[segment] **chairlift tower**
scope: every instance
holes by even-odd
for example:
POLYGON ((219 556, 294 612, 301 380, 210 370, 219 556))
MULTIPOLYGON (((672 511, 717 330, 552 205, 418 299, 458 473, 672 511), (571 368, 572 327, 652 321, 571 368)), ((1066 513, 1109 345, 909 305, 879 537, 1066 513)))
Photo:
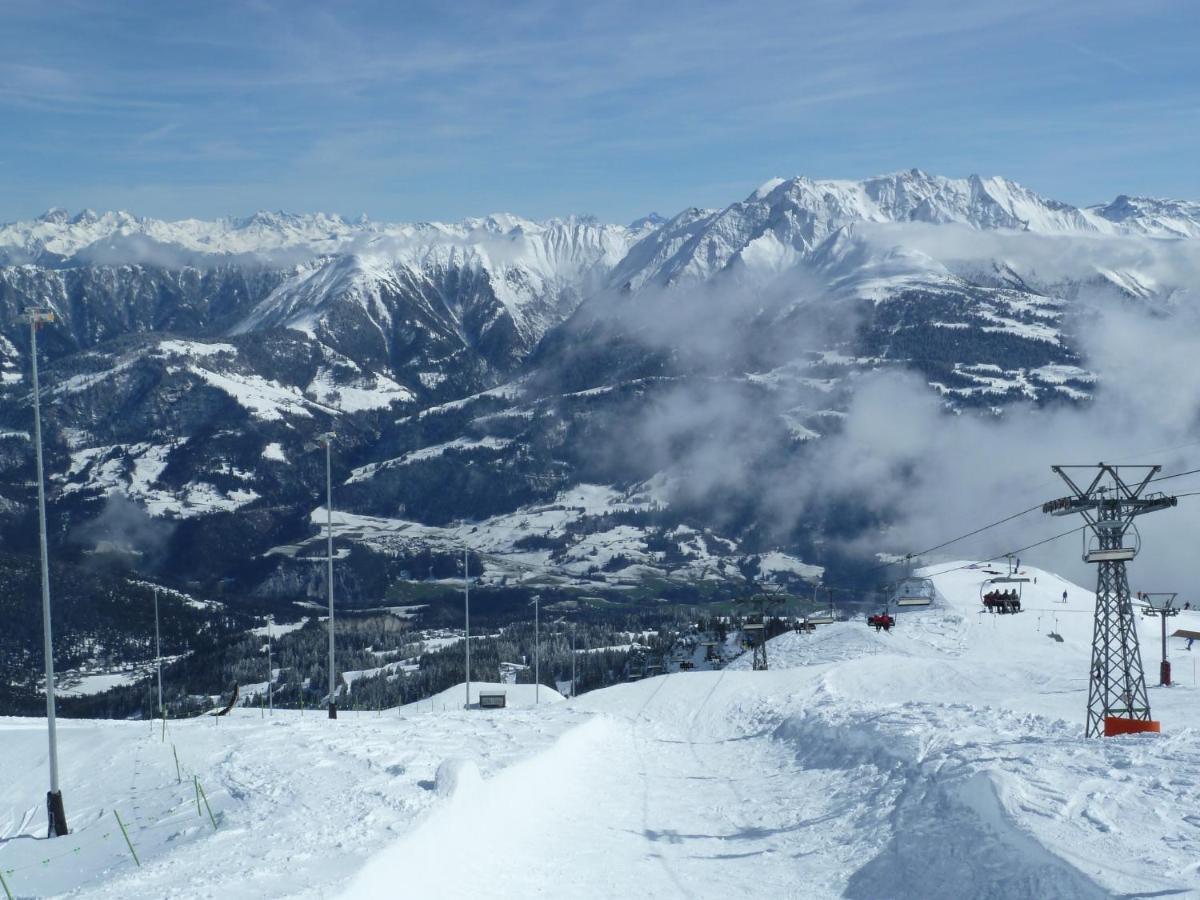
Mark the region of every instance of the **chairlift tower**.
POLYGON ((786 600, 786 595, 761 593, 745 599, 734 602, 748 604, 757 608, 755 612, 747 617, 749 621, 743 625, 743 630, 753 649, 752 666, 753 671, 767 671, 768 667, 766 626, 768 605, 779 605, 786 600), (752 619, 757 618, 757 623, 752 619))
POLYGON ((1167 652, 1167 622, 1168 618, 1178 615, 1181 610, 1173 604, 1178 596, 1178 592, 1140 592, 1137 597, 1143 604, 1142 611, 1145 616, 1157 616, 1161 619, 1162 651, 1160 666, 1160 685, 1169 687, 1172 683, 1171 676, 1171 668, 1167 652))
POLYGON ((1056 516, 1081 514, 1092 537, 1085 543, 1084 562, 1098 564, 1095 614, 1086 727, 1086 737, 1158 730, 1157 723, 1152 721, 1125 563, 1135 558, 1139 543, 1134 521, 1138 516, 1175 506, 1178 498, 1157 493, 1143 496, 1145 489, 1162 466, 1113 466, 1102 463, 1095 466, 1052 466, 1052 470, 1061 477, 1072 491, 1072 495, 1044 503, 1042 512, 1056 516), (1090 481, 1074 480, 1071 470, 1094 472, 1090 481), (1122 476, 1122 470, 1136 471, 1137 478, 1127 482, 1122 476))

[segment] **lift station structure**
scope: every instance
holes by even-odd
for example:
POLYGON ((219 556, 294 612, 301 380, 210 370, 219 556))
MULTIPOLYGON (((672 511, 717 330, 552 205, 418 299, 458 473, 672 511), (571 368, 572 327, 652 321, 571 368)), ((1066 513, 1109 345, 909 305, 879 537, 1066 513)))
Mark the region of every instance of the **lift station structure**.
POLYGON ((1044 503, 1043 512, 1054 516, 1083 515, 1086 533, 1083 561, 1098 565, 1095 614, 1086 727, 1087 737, 1159 730, 1158 722, 1152 721, 1126 568, 1140 549, 1134 520, 1138 516, 1175 506, 1178 498, 1159 493, 1146 495, 1145 490, 1162 467, 1158 466, 1115 466, 1102 463, 1094 466, 1052 466, 1052 470, 1070 487, 1071 495, 1044 503), (1124 480, 1122 471, 1136 472, 1136 479, 1124 480))

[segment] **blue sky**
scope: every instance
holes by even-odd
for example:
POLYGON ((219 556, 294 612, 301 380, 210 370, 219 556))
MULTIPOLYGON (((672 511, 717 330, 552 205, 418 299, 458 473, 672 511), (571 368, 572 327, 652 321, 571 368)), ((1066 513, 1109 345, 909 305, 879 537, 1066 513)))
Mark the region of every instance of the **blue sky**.
POLYGON ((1081 205, 1123 193, 1200 198, 1200 10, 1194 2, 891 0, 763 3, 585 2, 108 3, 0 1, 0 220, 30 217, 49 207, 119 209, 160 217, 243 215, 260 208, 336 212, 389 220, 454 219, 504 210, 538 218, 575 212, 623 222, 654 209, 668 215, 688 206, 723 206, 772 176, 859 177, 915 166, 944 175, 1004 174, 1050 196, 1081 205))

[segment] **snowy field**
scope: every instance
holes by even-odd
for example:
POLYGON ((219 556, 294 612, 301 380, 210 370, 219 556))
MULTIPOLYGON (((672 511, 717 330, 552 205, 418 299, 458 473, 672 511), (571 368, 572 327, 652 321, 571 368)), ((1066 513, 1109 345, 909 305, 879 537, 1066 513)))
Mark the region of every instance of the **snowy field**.
MULTIPOLYGON (((171 722, 166 737, 149 723, 66 721, 60 727, 64 795, 73 834, 48 842, 44 836, 45 731, 43 721, 0 718, 0 871, 16 898, 62 894, 106 898, 215 897, 626 897, 1077 898, 1119 896, 1200 896, 1200 714, 1191 654, 1173 645, 1176 687, 1149 689, 1163 735, 1083 740, 1092 595, 1035 569, 1019 616, 980 614, 981 570, 966 569, 938 576, 935 606, 901 611, 892 633, 876 633, 860 619, 778 638, 769 644, 770 672, 752 672, 745 656, 724 670, 672 674, 563 700, 543 687, 540 705, 522 696, 502 711, 461 710, 462 685, 418 706, 326 721, 321 715, 237 710, 231 718, 171 722), (112 811, 125 819, 142 866, 135 866, 112 811), (197 808, 193 774, 203 787, 214 817, 197 808)), ((1157 682, 1157 622, 1140 618, 1144 664, 1157 682)), ((1171 627, 1200 628, 1186 612, 1171 627)))

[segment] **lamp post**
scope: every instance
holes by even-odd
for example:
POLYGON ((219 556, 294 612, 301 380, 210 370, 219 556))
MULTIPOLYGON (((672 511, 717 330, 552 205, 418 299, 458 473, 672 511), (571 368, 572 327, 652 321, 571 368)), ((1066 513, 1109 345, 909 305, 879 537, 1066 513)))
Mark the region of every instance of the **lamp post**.
POLYGON ((335 651, 335 626, 333 572, 333 539, 332 506, 331 451, 334 432, 327 432, 319 437, 326 451, 327 513, 327 572, 329 631, 329 689, 328 718, 337 719, 335 651))
POLYGON ((48 836, 63 836, 69 833, 59 781, 56 724, 55 683, 50 602, 43 456, 40 414, 40 402, 37 348, 37 333, 40 325, 55 322, 54 312, 44 307, 30 307, 25 310, 22 320, 30 325, 33 399, 34 413, 34 439, 36 462, 41 582, 49 755, 50 787, 47 797, 48 836))
MULTIPOLYGON (((165 708, 163 700, 160 636, 159 613, 159 592, 157 586, 154 590, 155 634, 156 668, 157 672, 158 702, 161 717, 165 720, 165 708)), ((165 741, 165 723, 163 740, 165 741)))
POLYGON ((540 704, 540 595, 534 595, 535 617, 535 705, 540 704))
POLYGON ((273 615, 268 615, 267 638, 268 686, 267 684, 268 698, 268 711, 273 716, 273 676, 272 653, 272 639, 273 615))
POLYGON ((470 708, 470 689, 471 677, 470 654, 470 629, 469 606, 469 549, 464 545, 463 556, 464 586, 465 643, 465 666, 466 700, 465 708, 470 708))
POLYGON ((571 664, 570 697, 575 697, 577 693, 576 686, 576 622, 563 617, 558 618, 553 624, 568 624, 570 633, 571 664))

